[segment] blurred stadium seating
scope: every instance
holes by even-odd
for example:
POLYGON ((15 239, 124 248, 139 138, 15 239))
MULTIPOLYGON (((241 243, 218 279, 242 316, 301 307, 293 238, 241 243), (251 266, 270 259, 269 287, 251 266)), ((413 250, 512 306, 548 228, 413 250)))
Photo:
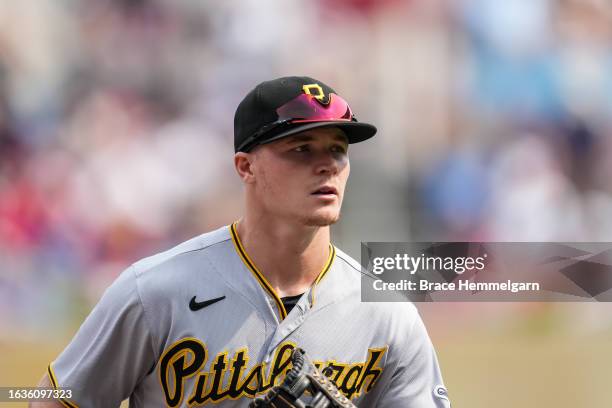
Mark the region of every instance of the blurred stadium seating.
MULTIPOLYGON (((378 125, 379 136, 351 149, 352 173, 341 223, 334 227, 334 242, 358 258, 360 241, 447 240, 513 241, 612 241, 612 3, 601 0, 372 0, 312 1, 230 0, 221 2, 133 0, 0 1, 0 385, 32 385, 72 334, 106 287, 131 262, 210 229, 232 222, 241 212, 241 187, 232 167, 233 110, 244 94, 259 81, 282 75, 310 75, 333 85, 351 104, 359 119, 378 125)), ((609 376, 611 322, 610 306, 589 304, 419 304, 439 353, 449 390, 458 407, 605 407, 612 398, 600 380, 609 376)))

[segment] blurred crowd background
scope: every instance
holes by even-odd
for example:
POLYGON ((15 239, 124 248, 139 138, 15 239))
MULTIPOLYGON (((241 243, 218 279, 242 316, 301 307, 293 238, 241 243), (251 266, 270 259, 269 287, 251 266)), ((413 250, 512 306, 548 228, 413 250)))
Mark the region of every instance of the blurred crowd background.
MULTIPOLYGON (((332 85, 350 104, 359 119, 378 125, 378 137, 350 148, 352 168, 342 221, 334 229, 334 243, 359 258, 360 241, 448 240, 497 241, 612 241, 612 3, 606 0, 367 0, 308 1, 234 0, 215 2, 189 0, 50 0, 22 1, 0 0, 0 355, 0 373, 10 338, 32 341, 69 338, 105 288, 129 263, 238 218, 242 208, 241 186, 233 168, 233 113, 240 99, 258 82, 284 75, 310 75, 332 85)), ((447 378, 451 396, 467 392, 458 386, 465 364, 452 346, 471 331, 491 336, 524 330, 538 333, 548 326, 555 343, 586 332, 609 333, 611 309, 604 305, 419 305, 449 373, 458 377, 447 378)), ((463 398, 461 406, 478 407, 476 392, 463 398)), ((558 352, 584 362, 577 347, 558 352)), ((11 385, 5 371, 2 385, 11 385)), ((501 342, 497 354, 509 345, 501 342)), ((517 371, 529 379, 529 370, 517 371)))

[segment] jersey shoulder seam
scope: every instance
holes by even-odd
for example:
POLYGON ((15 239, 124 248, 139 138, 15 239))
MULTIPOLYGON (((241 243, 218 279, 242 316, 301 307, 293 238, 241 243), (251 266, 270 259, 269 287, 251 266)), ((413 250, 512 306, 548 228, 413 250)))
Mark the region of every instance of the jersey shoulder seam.
POLYGON ((144 303, 142 299, 141 293, 138 282, 138 276, 134 267, 129 268, 134 275, 134 282, 135 288, 139 303, 142 308, 146 323, 148 327, 149 331, 149 341, 153 354, 155 357, 155 366, 157 363, 158 358, 154 344, 153 335, 155 334, 153 331, 153 326, 149 317, 144 303))
POLYGON ((351 258, 347 259, 349 256, 342 253, 336 252, 336 256, 341 259, 351 268, 360 274, 369 278, 376 280, 377 278, 369 273, 368 271, 364 271, 359 268, 359 269, 354 266, 352 261, 355 261, 351 258))
MULTIPOLYGON (((140 269, 138 264, 144 261, 149 258, 145 258, 136 262, 131 265, 132 268, 134 268, 136 277, 149 270, 159 266, 172 260, 179 256, 194 252, 201 251, 207 249, 211 247, 231 240, 231 237, 221 240, 213 242, 204 246, 198 248, 188 249, 183 250, 172 255, 155 263, 147 266, 140 269)), ((158 255, 162 256, 163 252, 158 255)), ((172 252, 172 249, 167 250, 172 252)), ((156 255, 151 256, 155 257, 156 255)))
POLYGON ((231 240, 231 238, 232 237, 217 241, 206 245, 199 248, 196 248, 183 251, 173 255, 173 256, 169 258, 167 259, 171 259, 177 256, 182 255, 187 253, 199 251, 207 249, 215 245, 223 243, 231 240))

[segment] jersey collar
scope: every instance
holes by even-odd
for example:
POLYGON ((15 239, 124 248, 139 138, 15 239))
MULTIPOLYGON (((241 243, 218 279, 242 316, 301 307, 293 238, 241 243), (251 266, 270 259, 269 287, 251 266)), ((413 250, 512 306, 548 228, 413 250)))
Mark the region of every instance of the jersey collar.
MULTIPOLYGON (((230 226, 230 234, 236 251, 247 268, 253 275, 265 292, 274 300, 281 320, 285 319, 287 312, 280 298, 272 286, 254 263, 247 253, 241 241, 237 231, 237 221, 230 226)), ((329 247, 329 256, 322 270, 317 277, 311 289, 308 293, 309 299, 309 304, 312 309, 315 303, 315 289, 331 268, 335 258, 336 249, 330 242, 329 247)))

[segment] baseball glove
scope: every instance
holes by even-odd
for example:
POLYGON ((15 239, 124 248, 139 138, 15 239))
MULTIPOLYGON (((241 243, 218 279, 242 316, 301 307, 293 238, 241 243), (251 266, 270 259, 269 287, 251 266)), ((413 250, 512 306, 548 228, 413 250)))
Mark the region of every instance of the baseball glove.
POLYGON ((292 354, 292 362, 293 366, 286 376, 282 384, 274 387, 263 397, 256 398, 249 406, 251 408, 357 408, 350 400, 346 398, 324 374, 317 370, 315 366, 305 359, 303 350, 296 348, 292 354), (308 397, 309 402, 305 402, 305 396, 303 395, 307 390, 312 397, 308 397))

